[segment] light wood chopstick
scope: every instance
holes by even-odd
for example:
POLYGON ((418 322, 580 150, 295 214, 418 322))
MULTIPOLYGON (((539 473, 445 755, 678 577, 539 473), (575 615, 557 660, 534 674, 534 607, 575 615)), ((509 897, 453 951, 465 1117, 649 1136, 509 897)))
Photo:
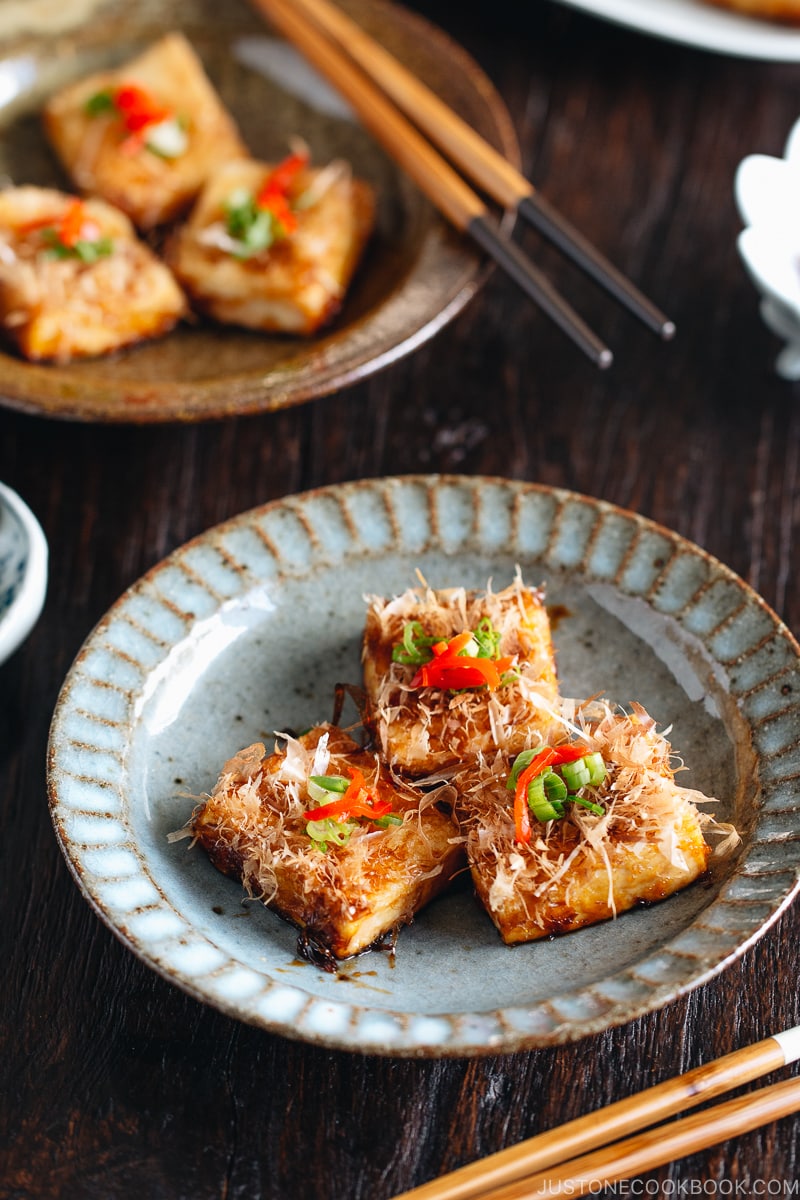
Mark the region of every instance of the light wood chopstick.
MULTIPOLYGON (((540 1180, 557 1181, 559 1170, 575 1169, 581 1162, 590 1171, 608 1169, 621 1153, 631 1156, 627 1161, 639 1163, 643 1152, 658 1154, 661 1147, 668 1147, 672 1157, 691 1152, 675 1149, 669 1130, 678 1130, 677 1138, 700 1137, 707 1122, 712 1134, 707 1146, 800 1107, 800 1079, 789 1080, 777 1094, 771 1087, 757 1092, 665 1127, 622 1143, 617 1140, 800 1059, 800 1025, 743 1048, 641 1092, 503 1150, 395 1197, 394 1200, 507 1200, 517 1200, 537 1193, 529 1191, 540 1180), (740 1124, 729 1133, 716 1134, 724 1121, 746 1121, 749 1106, 761 1095, 760 1113, 765 1113, 752 1125, 740 1124), (720 1111, 733 1105, 732 1110, 720 1116, 720 1111)), ((635 1174, 659 1164, 652 1160, 647 1166, 636 1165, 627 1174, 635 1174)))
POLYGON ((295 8, 304 13, 345 49, 347 53, 448 156, 487 193, 505 207, 515 209, 584 271, 655 332, 667 340, 675 334, 675 325, 626 277, 541 195, 523 175, 419 79, 330 0, 294 0, 295 8))
POLYGON ((532 1200, 560 1195, 583 1195, 674 1161, 800 1110, 800 1077, 793 1078, 738 1097, 670 1124, 658 1127, 504 1187, 480 1193, 482 1200, 532 1200))
POLYGON ((253 5, 264 14, 345 97, 358 113, 363 124, 388 151, 453 225, 476 241, 571 339, 601 368, 609 367, 613 359, 612 353, 515 243, 503 235, 484 202, 397 109, 394 105, 334 43, 304 16, 295 0, 252 0, 253 5))

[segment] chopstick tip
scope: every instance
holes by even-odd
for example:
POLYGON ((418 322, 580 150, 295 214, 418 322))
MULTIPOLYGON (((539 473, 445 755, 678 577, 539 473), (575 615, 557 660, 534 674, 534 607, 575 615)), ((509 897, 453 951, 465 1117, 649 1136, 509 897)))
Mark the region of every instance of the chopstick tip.
POLYGON ((611 350, 606 347, 604 347, 597 355, 596 365, 602 370, 608 369, 613 363, 614 356, 611 350))
POLYGON ((665 319, 661 325, 660 332, 661 336, 664 341, 669 341, 673 339, 676 333, 676 325, 672 320, 665 319))

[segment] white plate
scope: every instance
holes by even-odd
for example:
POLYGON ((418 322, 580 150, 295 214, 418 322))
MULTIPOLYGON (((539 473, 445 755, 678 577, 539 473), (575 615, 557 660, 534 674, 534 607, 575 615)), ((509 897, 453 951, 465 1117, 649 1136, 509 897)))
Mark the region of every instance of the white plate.
POLYGON ((797 891, 800 858, 800 678, 797 643, 763 602, 731 572, 677 535, 602 502, 531 484, 491 479, 434 476, 362 481, 291 497, 233 519, 184 546, 134 585, 97 625, 68 674, 53 721, 48 760, 52 815, 61 846, 86 899, 122 940, 151 967, 198 998, 254 1025, 332 1047, 402 1055, 476 1054, 568 1041, 653 1010, 722 969, 768 927, 797 891), (359 681, 365 591, 398 592, 413 582, 417 566, 434 585, 500 586, 511 579, 517 562, 530 583, 545 581, 559 617, 554 633, 564 691, 581 697, 603 690, 621 702, 638 698, 672 734, 691 770, 682 780, 720 798, 719 816, 734 820, 743 837, 741 850, 713 875, 661 904, 555 940, 508 948, 473 898, 467 883, 432 903, 399 935, 396 965, 376 951, 347 962, 334 977, 297 957, 296 930, 257 903, 242 904, 242 887, 216 872, 200 848, 169 841, 232 752, 285 727, 302 728, 331 717, 334 683, 359 681))
POLYGON ((735 176, 734 191, 739 211, 746 228, 738 235, 737 246, 747 271, 761 294, 761 315, 766 325, 787 343, 775 362, 776 373, 788 381, 800 381, 800 233, 797 216, 800 199, 800 120, 790 132, 783 159, 761 154, 751 154, 740 163, 735 176))
POLYGON ((6 486, 0 483, 0 664, 6 660, 28 636, 40 615, 46 595, 48 565, 48 548, 45 536, 35 516, 18 494, 6 486))
POLYGON ((766 60, 800 61, 800 30, 714 8, 699 0, 559 0, 561 2, 601 18, 670 40, 732 55, 766 60))

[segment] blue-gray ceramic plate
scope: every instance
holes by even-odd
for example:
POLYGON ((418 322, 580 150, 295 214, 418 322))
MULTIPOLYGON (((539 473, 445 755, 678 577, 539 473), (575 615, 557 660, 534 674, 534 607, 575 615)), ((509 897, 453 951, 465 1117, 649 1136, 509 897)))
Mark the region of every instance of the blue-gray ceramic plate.
POLYGON ((279 500, 220 525, 175 552, 125 593, 89 636, 66 680, 54 715, 49 750, 49 787, 56 834, 83 894, 105 922, 145 963, 196 997, 256 1026, 331 1047, 396 1055, 462 1055, 512 1050, 573 1040, 655 1009, 719 972, 763 933, 796 894, 800 861, 800 675, 797 644, 772 611, 733 573, 692 544, 638 516, 577 494, 501 479, 434 476, 361 481, 279 500), (331 715, 334 684, 360 680, 359 646, 366 592, 396 593, 414 582, 417 567, 434 586, 506 584, 519 563, 528 582, 545 584, 556 620, 555 638, 563 690, 578 697, 601 691, 620 701, 640 700, 671 735, 691 771, 681 780, 719 798, 718 815, 737 824, 742 848, 713 875, 663 903, 555 940, 507 948, 466 887, 438 899, 399 935, 395 965, 378 951, 350 961, 334 977, 296 956, 296 931, 258 903, 243 903, 240 886, 216 872, 199 848, 168 841, 232 752, 281 728, 307 726, 331 715))

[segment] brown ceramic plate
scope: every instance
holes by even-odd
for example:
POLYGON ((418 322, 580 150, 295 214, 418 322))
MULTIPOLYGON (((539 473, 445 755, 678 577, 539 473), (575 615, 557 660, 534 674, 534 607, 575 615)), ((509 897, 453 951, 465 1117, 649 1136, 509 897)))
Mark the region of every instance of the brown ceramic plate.
MULTIPOLYGON (((184 326, 163 339, 103 359, 60 366, 33 365, 0 351, 0 403, 29 412, 74 420, 138 422, 188 421, 273 410, 319 397, 369 375, 421 344, 463 308, 485 278, 486 270, 469 245, 445 224, 412 184, 354 120, 341 101, 245 3, 208 0, 64 0, 55 19, 52 6, 33 1, 0 14, 4 56, 0 63, 0 172, 7 182, 68 187, 42 132, 40 116, 42 101, 63 83, 126 60, 167 31, 180 28, 192 42, 256 158, 274 159, 285 154, 289 136, 300 134, 310 143, 315 162, 343 156, 379 190, 377 230, 339 316, 323 334, 308 340, 261 335, 204 322, 184 326)), ((343 0, 343 7, 511 160, 518 161, 518 145, 504 104, 473 60, 441 31, 401 7, 378 0, 343 0)))

